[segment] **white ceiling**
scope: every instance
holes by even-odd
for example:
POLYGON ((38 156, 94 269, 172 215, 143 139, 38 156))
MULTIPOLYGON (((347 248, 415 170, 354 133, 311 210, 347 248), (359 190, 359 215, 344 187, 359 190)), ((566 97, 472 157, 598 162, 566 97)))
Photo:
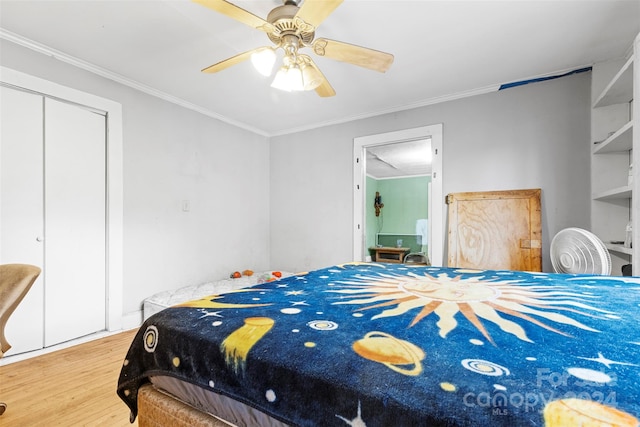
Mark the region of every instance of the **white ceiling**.
POLYGON ((384 178, 414 176, 417 175, 430 175, 432 171, 431 146, 431 139, 421 139, 416 140, 380 145, 370 146, 366 148, 366 174, 378 179, 384 178))
MULTIPOLYGON (((508 0, 499 1, 345 0, 320 26, 315 35, 393 53, 395 60, 389 71, 383 74, 310 54, 338 94, 332 98, 319 98, 314 91, 287 93, 270 88, 270 80, 257 74, 249 62, 244 62, 215 74, 200 73, 201 69, 229 57, 270 43, 266 34, 187 0, 42 0, 0 0, 0 37, 58 57, 236 125, 266 135, 276 135, 400 110, 496 89, 500 84, 570 71, 602 60, 624 56, 640 28, 640 0, 508 0)), ((264 19, 271 8, 281 5, 281 0, 237 1, 232 2, 264 19)))

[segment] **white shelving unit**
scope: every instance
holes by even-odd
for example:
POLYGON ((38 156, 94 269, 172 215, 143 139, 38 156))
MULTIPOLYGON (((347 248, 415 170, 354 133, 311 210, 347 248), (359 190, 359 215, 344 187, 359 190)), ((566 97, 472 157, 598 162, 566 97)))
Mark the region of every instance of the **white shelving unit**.
POLYGON ((633 275, 640 276, 640 174, 640 118, 634 112, 634 99, 638 99, 640 92, 640 66, 635 63, 640 54, 640 35, 638 35, 625 58, 594 64, 592 78, 592 92, 593 96, 591 136, 592 140, 591 175, 592 198, 591 219, 592 231, 601 238, 611 253, 613 264, 612 274, 621 275, 621 265, 633 263, 633 275), (633 247, 630 248, 618 243, 625 240, 625 229, 630 220, 633 226, 633 247), (630 176, 630 164, 637 165, 630 176))

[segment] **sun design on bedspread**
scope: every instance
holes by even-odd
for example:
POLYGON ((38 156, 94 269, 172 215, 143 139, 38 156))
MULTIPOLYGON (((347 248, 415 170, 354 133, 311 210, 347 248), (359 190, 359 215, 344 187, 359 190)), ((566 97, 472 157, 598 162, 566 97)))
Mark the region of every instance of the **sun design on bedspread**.
POLYGON ((483 276, 470 276, 465 278, 461 275, 451 277, 445 273, 434 276, 425 274, 392 275, 380 273, 376 276, 361 276, 353 280, 339 282, 342 289, 335 289, 327 292, 349 295, 350 299, 332 303, 338 304, 365 305, 355 311, 362 311, 386 308, 371 319, 403 315, 415 309, 419 310, 408 326, 412 327, 434 312, 438 318, 439 335, 444 339, 458 324, 455 316, 459 313, 479 330, 488 341, 496 345, 480 319, 494 323, 502 330, 524 341, 531 342, 520 324, 501 316, 506 315, 520 319, 565 336, 570 335, 544 323, 541 319, 572 326, 594 332, 598 331, 561 313, 562 311, 594 318, 598 316, 580 310, 591 310, 602 313, 611 313, 588 305, 583 302, 588 296, 569 291, 565 288, 553 287, 538 283, 524 283, 520 280, 502 280, 498 278, 487 279, 483 276))

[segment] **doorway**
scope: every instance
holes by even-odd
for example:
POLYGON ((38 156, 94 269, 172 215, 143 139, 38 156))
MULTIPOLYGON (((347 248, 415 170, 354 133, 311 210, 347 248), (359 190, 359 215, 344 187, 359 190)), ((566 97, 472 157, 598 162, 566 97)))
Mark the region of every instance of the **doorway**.
MULTIPOLYGON (((420 141, 429 141, 430 151, 426 156, 430 155, 431 159, 430 169, 431 177, 427 190, 428 204, 427 225, 428 229, 426 246, 428 255, 433 265, 443 265, 444 234, 443 229, 444 207, 442 195, 442 124, 428 126, 362 137, 354 138, 354 188, 353 192, 354 202, 353 255, 354 261, 366 261, 369 253, 368 249, 371 244, 371 230, 367 230, 367 209, 365 205, 367 192, 367 164, 384 158, 385 152, 393 151, 395 158, 401 155, 401 151, 397 147, 405 146, 412 149, 420 141)), ((386 165, 393 168, 393 160, 386 165)))

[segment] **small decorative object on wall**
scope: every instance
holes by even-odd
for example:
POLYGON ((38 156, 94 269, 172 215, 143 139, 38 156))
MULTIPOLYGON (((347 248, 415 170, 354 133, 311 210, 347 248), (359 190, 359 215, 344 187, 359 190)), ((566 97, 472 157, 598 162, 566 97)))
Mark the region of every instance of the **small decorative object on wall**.
POLYGON ((374 200, 374 205, 376 218, 377 217, 381 214, 380 213, 381 209, 385 206, 384 205, 382 202, 381 196, 379 192, 376 192, 374 200))

